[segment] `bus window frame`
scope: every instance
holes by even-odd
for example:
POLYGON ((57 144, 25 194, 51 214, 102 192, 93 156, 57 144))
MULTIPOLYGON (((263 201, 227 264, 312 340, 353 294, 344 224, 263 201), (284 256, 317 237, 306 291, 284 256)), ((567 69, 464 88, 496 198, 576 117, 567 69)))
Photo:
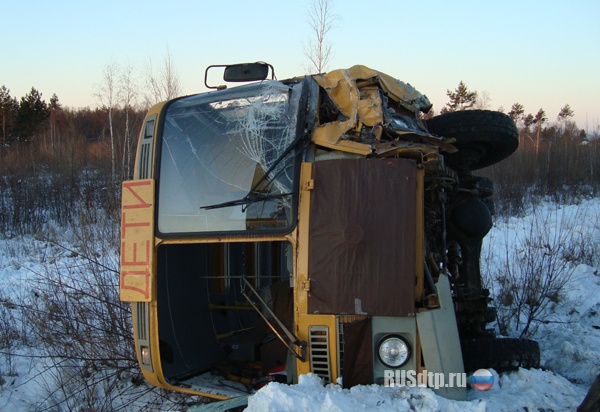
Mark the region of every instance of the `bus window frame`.
MULTIPOLYGON (((294 157, 293 162, 294 168, 291 195, 291 209, 292 214, 290 224, 280 229, 264 230, 243 230, 221 231, 191 232, 160 232, 159 227, 159 199, 161 182, 159 178, 162 153, 163 133, 166 115, 170 106, 175 102, 193 96, 183 96, 169 101, 164 104, 156 121, 154 171, 156 187, 155 194, 155 210, 154 229, 156 236, 162 239, 216 238, 230 237, 243 235, 248 236, 265 236, 270 237, 288 235, 294 231, 297 225, 298 215, 300 165, 303 160, 305 149, 312 133, 312 126, 308 119, 315 117, 316 100, 318 96, 313 89, 316 84, 309 76, 294 82, 286 83, 278 82, 292 88, 297 85, 301 86, 295 129, 295 138, 290 145, 297 145, 289 155, 294 157)), ((240 91, 253 85, 245 85, 228 89, 222 92, 240 91)), ((210 93, 222 93, 216 91, 210 93)))

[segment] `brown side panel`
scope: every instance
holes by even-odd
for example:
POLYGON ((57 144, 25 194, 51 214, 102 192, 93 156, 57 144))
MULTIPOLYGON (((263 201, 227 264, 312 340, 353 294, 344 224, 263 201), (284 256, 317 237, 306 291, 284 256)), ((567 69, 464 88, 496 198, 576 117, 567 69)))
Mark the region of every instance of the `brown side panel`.
POLYGON ((416 312, 414 306, 416 239, 416 163, 410 159, 342 159, 314 162, 314 189, 311 195, 309 251, 309 263, 308 268, 310 283, 308 313, 335 314, 366 314, 374 316, 405 316, 416 312))
POLYGON ((348 325, 344 326, 344 353, 342 363, 342 380, 344 388, 349 388, 358 385, 368 385, 373 383, 373 358, 372 335, 371 318, 367 318, 362 320, 356 321, 348 325))

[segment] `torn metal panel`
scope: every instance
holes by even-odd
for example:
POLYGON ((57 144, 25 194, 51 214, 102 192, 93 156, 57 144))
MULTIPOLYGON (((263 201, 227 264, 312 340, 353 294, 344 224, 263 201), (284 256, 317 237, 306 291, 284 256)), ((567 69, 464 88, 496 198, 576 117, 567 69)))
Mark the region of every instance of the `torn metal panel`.
POLYGON ((383 121, 383 105, 380 93, 380 89, 374 86, 371 86, 360 89, 358 104, 358 117, 362 125, 370 127, 373 127, 382 123, 383 121))
POLYGON ((382 73, 361 65, 357 65, 345 70, 336 70, 312 77, 326 93, 339 111, 338 119, 320 124, 313 133, 312 141, 318 145, 344 151, 365 154, 374 153, 368 145, 382 141, 402 140, 422 142, 448 152, 456 151, 453 146, 439 138, 430 135, 419 118, 419 113, 429 111, 431 104, 428 99, 409 85, 382 73))
POLYGON ((361 81, 373 79, 382 89, 388 96, 410 112, 415 113, 421 112, 426 112, 430 109, 431 105, 427 97, 419 92, 410 85, 385 74, 361 65, 355 65, 348 69, 335 70, 328 73, 313 76, 317 83, 329 93, 337 103, 341 103, 339 108, 347 115, 352 112, 352 102, 358 101, 357 81, 361 81))

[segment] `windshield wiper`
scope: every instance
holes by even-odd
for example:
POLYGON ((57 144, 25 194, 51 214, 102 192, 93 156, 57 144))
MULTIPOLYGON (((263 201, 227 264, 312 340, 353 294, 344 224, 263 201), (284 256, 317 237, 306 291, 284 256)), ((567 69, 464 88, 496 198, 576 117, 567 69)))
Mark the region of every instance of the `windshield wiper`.
POLYGON ((292 193, 274 193, 270 194, 258 194, 253 196, 247 195, 243 198, 212 205, 202 206, 199 208, 207 210, 234 206, 239 205, 248 205, 258 201, 262 201, 272 199, 280 198, 292 195, 292 193))
MULTIPOLYGON (((306 141, 305 136, 300 134, 288 146, 251 188, 248 193, 252 193, 266 181, 273 182, 268 176, 291 151, 296 149, 300 142, 306 141)), ((247 195, 240 199, 230 201, 212 205, 199 207, 206 210, 241 205, 250 204, 256 201, 266 200, 276 198, 288 196, 293 193, 284 193, 282 194, 271 194, 251 196, 247 195)), ((281 169, 278 174, 282 172, 281 169)))
MULTIPOLYGON (((301 143, 307 144, 309 140, 308 138, 309 134, 305 133, 297 132, 295 138, 283 151, 280 155, 254 184, 249 190, 249 194, 255 192, 265 181, 272 183, 276 176, 269 178, 269 176, 276 168, 292 151, 296 150, 301 143)), ((240 199, 230 201, 212 205, 199 207, 206 210, 233 206, 238 205, 249 205, 256 201, 266 200, 276 198, 292 195, 292 193, 285 193, 283 194, 275 194, 259 195, 251 197, 247 195, 240 199)), ((301 149, 296 151, 295 156, 297 156, 301 153, 301 149)), ((281 173, 283 169, 277 173, 281 173)))
POLYGON ((263 182, 268 181, 272 182, 272 180, 268 178, 270 174, 289 153, 297 147, 299 143, 303 141, 303 135, 298 135, 286 148, 267 170, 256 182, 249 191, 251 193, 257 189, 263 182))

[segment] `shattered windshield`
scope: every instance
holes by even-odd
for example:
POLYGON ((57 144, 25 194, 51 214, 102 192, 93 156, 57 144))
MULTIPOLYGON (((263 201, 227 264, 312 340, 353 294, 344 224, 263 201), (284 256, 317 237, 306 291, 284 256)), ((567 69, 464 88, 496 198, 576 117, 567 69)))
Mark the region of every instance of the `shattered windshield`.
POLYGON ((158 228, 161 233, 180 233, 279 230, 289 228, 293 223, 293 202, 296 150, 289 150, 296 137, 297 114, 302 85, 287 86, 275 80, 208 94, 192 96, 175 101, 168 107, 163 124, 158 190, 158 228))

